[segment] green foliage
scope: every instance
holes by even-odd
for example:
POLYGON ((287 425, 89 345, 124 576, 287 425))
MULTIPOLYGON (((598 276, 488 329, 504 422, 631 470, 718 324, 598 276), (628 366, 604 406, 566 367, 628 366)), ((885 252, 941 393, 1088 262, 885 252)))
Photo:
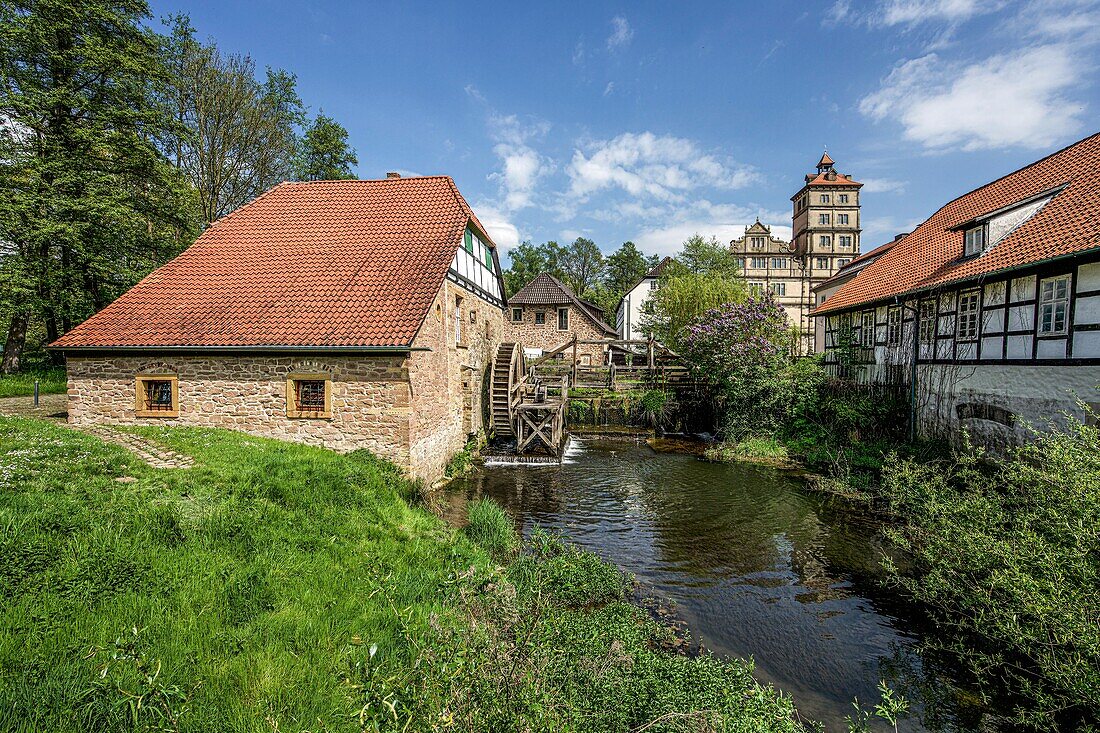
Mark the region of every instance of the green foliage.
POLYGON ((652 427, 659 427, 667 421, 671 406, 670 401, 672 396, 669 392, 659 389, 652 389, 644 393, 638 403, 638 408, 644 422, 652 427))
POLYGON ((884 681, 880 681, 878 685, 881 700, 870 710, 863 708, 857 699, 852 703, 857 713, 846 718, 848 733, 872 733, 871 722, 873 718, 878 718, 894 728, 895 733, 898 729, 898 722, 907 716, 909 709, 909 703, 907 699, 897 693, 884 681))
POLYGON ((776 438, 772 436, 753 436, 737 441, 724 441, 708 448, 703 455, 709 460, 723 462, 727 462, 743 460, 773 463, 782 463, 788 461, 789 455, 787 447, 776 438))
POLYGON ((24 371, 16 374, 6 375, 0 374, 0 397, 27 396, 34 395, 34 382, 38 380, 40 394, 58 394, 65 393, 67 389, 67 376, 64 368, 55 367, 51 368, 29 371, 24 371))
POLYGON ((696 235, 684 243, 682 251, 662 272, 659 289, 645 302, 641 321, 644 329, 675 351, 684 349, 685 328, 708 312, 746 299, 747 291, 733 255, 713 237, 708 240, 696 235))
POLYGON ((346 455, 219 430, 149 428, 139 432, 197 461, 187 470, 154 470, 124 450, 80 433, 39 421, 0 419, 0 730, 119 730, 225 731, 300 730, 362 731, 499 730, 631 731, 659 719, 666 730, 676 725, 727 731, 798 731, 790 701, 752 678, 750 665, 706 656, 693 659, 660 651, 670 632, 627 601, 630 580, 594 556, 539 533, 523 557, 503 570, 467 536, 500 534, 500 509, 482 508, 481 530, 449 531, 438 519, 405 503, 410 488, 394 467, 362 451, 346 455))
POLYGON ((304 135, 301 143, 297 168, 297 178, 305 181, 352 179, 357 178, 352 168, 359 164, 354 149, 348 145, 348 131, 334 119, 325 115, 321 110, 304 135))
POLYGON ((517 547, 519 539, 513 521, 501 507, 490 499, 472 501, 467 507, 467 525, 464 529, 465 534, 476 544, 498 560, 508 558, 517 547))
POLYGON ((927 641, 956 657, 972 676, 982 693, 1001 706, 1010 707, 1021 725, 1038 730, 1098 723, 1100 700, 1100 430, 1071 419, 1066 427, 1037 435, 1035 440, 999 462, 987 462, 979 451, 966 447, 949 461, 932 462, 890 458, 883 473, 883 495, 900 524, 889 535, 914 556, 915 571, 905 574, 888 566, 900 587, 928 608, 943 632, 927 641), (1007 687, 1008 699, 993 697, 1007 687))
POLYGON ((445 476, 452 478, 464 475, 474 466, 474 459, 477 454, 481 444, 480 438, 475 438, 468 441, 463 449, 452 456, 444 470, 445 476))

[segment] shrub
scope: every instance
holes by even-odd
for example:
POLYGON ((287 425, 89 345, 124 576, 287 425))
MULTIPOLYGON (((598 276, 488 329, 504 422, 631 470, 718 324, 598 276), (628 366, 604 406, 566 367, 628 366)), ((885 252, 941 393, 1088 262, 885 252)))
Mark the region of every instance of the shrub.
POLYGON ((490 499, 472 501, 468 506, 468 524, 463 530, 471 540, 498 559, 504 559, 512 553, 518 544, 518 537, 513 521, 501 507, 490 499))
POLYGON ((937 644, 953 652, 965 664, 988 699, 1006 686, 1017 722, 1039 730, 1097 720, 1100 700, 1100 433, 1095 427, 1073 420, 1067 430, 1044 433, 1000 463, 989 464, 979 451, 967 447, 948 462, 923 462, 890 458, 883 473, 883 491, 890 510, 904 522, 889 535, 915 557, 915 571, 904 575, 889 565, 895 582, 924 605, 947 633, 937 644))
POLYGON ((654 389, 645 392, 639 400, 638 409, 643 421, 650 426, 656 428, 662 426, 668 419, 670 411, 670 394, 664 390, 654 389))
POLYGON ((737 442, 725 441, 708 448, 703 455, 709 460, 723 462, 742 460, 753 460, 771 462, 785 462, 789 457, 789 451, 779 440, 772 436, 754 436, 737 442))

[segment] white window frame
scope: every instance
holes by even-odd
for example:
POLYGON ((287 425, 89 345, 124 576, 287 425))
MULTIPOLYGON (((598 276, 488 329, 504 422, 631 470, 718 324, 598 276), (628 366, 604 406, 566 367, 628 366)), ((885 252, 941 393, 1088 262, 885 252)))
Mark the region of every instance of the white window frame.
POLYGON ((778 297, 785 297, 786 293, 786 282, 773 282, 770 284, 770 288, 773 294, 778 297))
POLYGON ((901 306, 889 306, 887 313, 887 327, 886 331, 887 341, 887 345, 892 347, 901 346, 902 327, 901 306))
POLYGON ((984 224, 967 230, 964 235, 964 257, 976 256, 982 253, 984 250, 986 239, 986 228, 984 224))
POLYGON ((841 213, 843 214, 838 214, 838 224, 842 225, 846 225, 850 222, 848 221, 849 215, 845 214, 841 213))
POLYGON ((866 310, 861 313, 860 334, 860 346, 867 348, 874 347, 875 337, 875 310, 866 310))
POLYGON ((819 246, 827 246, 832 247, 832 235, 821 235, 819 238, 819 246))
POLYGON ((962 342, 977 341, 979 328, 981 301, 981 289, 976 288, 966 290, 959 293, 958 306, 956 320, 956 340, 962 342))
POLYGON ((831 219, 830 214, 826 213, 820 213, 819 216, 819 225, 828 225, 831 223, 831 219))
POLYGON ((752 257, 750 265, 751 265, 751 269, 767 269, 767 257, 752 257))
POLYGON ((849 195, 847 194, 839 194, 839 203, 843 204, 847 204, 849 201, 849 195))
POLYGON ((750 295, 758 296, 762 294, 764 290, 764 283, 759 281, 750 281, 748 284, 750 295))
POLYGON ((787 263, 786 258, 778 257, 773 257, 771 260, 772 269, 787 269, 787 263))
POLYGON ((1064 335, 1068 333, 1069 317, 1069 301, 1072 288, 1072 279, 1070 274, 1066 274, 1041 280, 1039 286, 1038 315, 1037 326, 1039 335, 1064 335), (1061 318, 1061 328, 1058 327, 1059 314, 1061 318))
POLYGON ((921 300, 918 306, 918 321, 919 325, 918 329, 920 342, 924 344, 930 344, 935 343, 938 329, 937 330, 938 317, 936 300, 932 299, 921 300))

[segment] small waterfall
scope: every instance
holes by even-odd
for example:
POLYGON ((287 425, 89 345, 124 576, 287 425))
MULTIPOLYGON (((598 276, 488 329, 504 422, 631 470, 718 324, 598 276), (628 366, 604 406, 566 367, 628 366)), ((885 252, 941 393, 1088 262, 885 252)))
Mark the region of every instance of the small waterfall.
POLYGON ((576 457, 583 453, 583 443, 569 436, 560 457, 547 455, 527 454, 520 455, 513 452, 505 452, 482 455, 482 464, 487 467, 500 466, 556 466, 566 463, 572 463, 576 457))

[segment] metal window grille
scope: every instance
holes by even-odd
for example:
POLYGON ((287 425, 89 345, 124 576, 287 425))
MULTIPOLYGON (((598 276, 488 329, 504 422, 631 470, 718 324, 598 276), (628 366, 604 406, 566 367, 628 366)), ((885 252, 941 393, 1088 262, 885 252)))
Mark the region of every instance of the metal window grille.
POLYGON ((145 390, 145 410, 150 411, 171 411, 173 408, 172 393, 172 385, 171 381, 165 380, 147 380, 144 382, 145 390))
POLYGON ((296 409, 301 412, 323 412, 325 408, 325 380, 297 380, 295 384, 295 393, 296 409))

